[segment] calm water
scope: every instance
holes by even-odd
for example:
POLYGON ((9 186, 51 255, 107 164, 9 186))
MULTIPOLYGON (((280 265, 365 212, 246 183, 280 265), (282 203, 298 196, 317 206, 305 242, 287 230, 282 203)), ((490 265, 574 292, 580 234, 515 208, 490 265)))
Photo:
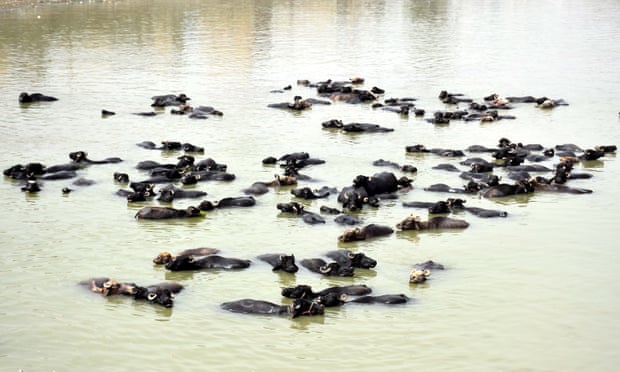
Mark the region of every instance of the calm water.
MULTIPOLYGON (((440 182, 460 187, 464 182, 458 174, 430 169, 438 163, 458 164, 461 159, 406 155, 404 147, 412 144, 461 149, 473 144, 495 146, 501 137, 549 147, 570 142, 586 147, 620 143, 618 95, 620 95, 618 1, 502 1, 244 2, 134 0, 47 5, 0 12, 0 130, 4 138, 0 166, 38 161, 49 165, 67 163, 69 151, 86 150, 92 159, 121 156, 123 163, 91 166, 79 174, 97 183, 64 196, 60 190, 73 181, 47 181, 42 192, 26 196, 15 181, 5 178, 0 184, 3 197, 0 266, 3 299, 0 309, 0 369, 9 371, 84 370, 312 370, 336 367, 341 370, 615 370, 620 360, 616 339, 620 331, 620 279, 617 224, 620 166, 615 155, 576 166, 577 171, 594 174, 592 179, 570 181, 570 185, 595 190, 589 195, 536 193, 528 197, 489 200, 467 195, 467 205, 506 210, 508 218, 484 219, 461 213, 471 226, 461 232, 407 233, 347 245, 336 242, 344 228, 331 220, 315 227, 279 214, 274 204, 291 200, 290 187, 272 190, 259 198, 256 208, 213 211, 201 220, 171 222, 138 222, 132 217, 144 204, 129 205, 113 193, 122 186, 112 181, 112 172, 127 172, 134 181, 148 176, 134 167, 142 159, 173 163, 178 154, 139 149, 136 142, 173 140, 206 146, 206 156, 227 164, 236 181, 199 183, 209 200, 238 195, 254 181, 269 181, 280 169, 261 165, 262 158, 303 150, 327 163, 302 170, 316 180, 298 185, 346 187, 356 175, 382 172, 371 161, 381 158, 418 167, 413 191, 376 209, 366 208, 357 216, 366 222, 394 225, 413 212, 426 218, 426 211, 401 207, 402 201, 441 201, 450 195, 422 191, 425 186, 440 182), (517 119, 485 124, 458 122, 442 127, 362 105, 339 103, 294 114, 265 107, 269 103, 291 101, 295 94, 314 98, 316 90, 295 85, 296 79, 345 80, 354 76, 366 77, 365 88, 382 87, 386 97, 415 97, 428 116, 435 110, 455 109, 436 99, 441 89, 463 93, 479 102, 488 94, 546 96, 566 99, 571 105, 546 111, 521 103, 511 112, 517 119), (316 288, 364 282, 378 294, 402 292, 414 300, 405 306, 353 305, 327 310, 325 316, 299 319, 231 314, 218 309, 222 302, 248 297, 283 303, 279 287, 309 284, 316 288), (273 273, 268 265, 254 259, 261 253, 288 252, 299 258, 317 257, 339 247, 367 253, 379 261, 375 270, 357 272, 354 278, 324 278, 302 269, 295 275, 273 273), (186 286, 171 310, 120 298, 102 298, 77 287, 77 282, 97 275, 145 284, 175 279, 186 286), (225 256, 253 259, 253 266, 243 271, 171 273, 152 265, 151 258, 161 250, 177 251, 200 246, 218 247, 225 256), (153 94, 188 93, 194 105, 211 105, 225 113, 223 117, 198 120, 168 114, 145 118, 130 114, 149 110, 153 94), (329 119, 375 123, 396 129, 393 133, 352 135, 322 130, 321 123, 329 119), (448 269, 418 287, 407 283, 411 265, 430 259, 443 263, 448 269), (21 91, 46 93, 61 98, 57 102, 20 107, 16 99, 21 91), (100 109, 116 111, 118 115, 102 119, 100 109), (293 90, 278 94, 268 92, 290 84, 293 90)), ((338 206, 335 197, 305 203, 316 213, 321 205, 338 206)), ((197 202, 183 199, 173 202, 179 209, 197 202)), ((557 158, 542 164, 552 167, 557 158)))

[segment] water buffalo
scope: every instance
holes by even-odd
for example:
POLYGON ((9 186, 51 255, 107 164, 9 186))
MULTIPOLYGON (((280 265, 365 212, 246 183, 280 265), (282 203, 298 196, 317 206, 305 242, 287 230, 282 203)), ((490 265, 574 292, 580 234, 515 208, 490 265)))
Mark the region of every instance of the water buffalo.
POLYGON ((171 184, 166 186, 159 189, 160 196, 156 199, 163 202, 171 202, 175 199, 188 198, 196 198, 206 196, 207 192, 202 191, 198 190, 186 190, 176 187, 171 184))
POLYGON ((363 187, 367 192, 369 196, 373 196, 379 194, 389 193, 397 191, 399 187, 399 181, 393 173, 389 172, 383 172, 375 174, 371 177, 360 175, 354 179, 353 184, 356 188, 359 187, 363 187))
POLYGON ((218 163, 218 162, 211 158, 207 158, 207 159, 200 160, 199 162, 195 164, 194 169, 196 171, 203 171, 201 170, 214 171, 225 172, 227 169, 227 164, 222 163, 218 163))
POLYGON ((243 196, 241 197, 229 197, 214 201, 204 200, 199 204, 198 208, 203 211, 210 211, 216 209, 235 207, 250 207, 255 205, 256 201, 254 197, 250 196, 243 196))
POLYGON ((330 100, 334 101, 338 101, 345 102, 351 104, 357 104, 359 103, 375 101, 377 98, 376 94, 372 92, 367 90, 357 89, 351 89, 351 87, 346 86, 342 86, 330 89, 321 88, 326 85, 321 85, 317 89, 320 94, 328 94, 331 90, 331 94, 328 96, 330 100), (332 89, 336 89, 335 91, 332 89))
POLYGON ((335 190, 326 186, 322 188, 313 190, 309 187, 305 187, 291 190, 290 192, 296 197, 308 200, 328 197, 331 194, 329 193, 335 190))
POLYGON ((89 288, 93 292, 102 294, 104 296, 121 295, 130 296, 137 300, 144 300, 150 303, 167 307, 172 307, 175 294, 179 293, 184 288, 181 284, 173 282, 166 282, 144 287, 138 285, 134 283, 122 282, 108 278, 94 278, 88 280, 82 281, 78 284, 89 288))
POLYGON ((431 260, 421 263, 415 264, 413 269, 409 272, 409 283, 421 283, 426 281, 431 275, 432 270, 443 270, 445 269, 443 265, 436 263, 431 260))
POLYGON ((357 227, 352 229, 347 230, 342 234, 337 239, 343 242, 348 242, 364 240, 369 239, 375 237, 389 235, 395 231, 391 227, 382 225, 370 224, 360 228, 357 227))
POLYGON ((491 187, 487 189, 482 192, 482 196, 487 198, 502 197, 520 194, 532 193, 535 189, 534 181, 527 179, 515 181, 515 184, 508 184, 504 183, 491 187))
POLYGON ((128 202, 142 202, 147 201, 147 197, 151 197, 153 195, 148 194, 148 192, 139 191, 137 192, 132 191, 128 190, 120 189, 116 192, 117 195, 122 196, 126 198, 128 202))
POLYGON ((216 269, 243 269, 249 267, 252 261, 240 259, 223 257, 216 255, 208 255, 201 258, 197 258, 191 255, 185 255, 176 257, 165 265, 166 269, 173 271, 186 271, 193 270, 216 269))
POLYGON ((166 264, 174 260, 180 256, 206 256, 218 253, 219 251, 218 249, 205 247, 199 248, 193 248, 184 250, 173 255, 167 251, 163 251, 159 253, 153 260, 154 263, 159 265, 166 264))
POLYGON ((12 166, 8 168, 3 170, 4 175, 13 179, 26 179, 31 176, 40 176, 48 172, 46 167, 40 163, 29 163, 25 165, 17 164, 12 166))
POLYGON ((296 202, 291 202, 289 203, 279 203, 276 205, 279 210, 286 213, 290 213, 301 216, 303 221, 309 224, 326 223, 325 219, 316 213, 304 210, 304 206, 296 202))
POLYGON ((344 124, 341 129, 345 132, 362 133, 360 132, 368 133, 391 132, 395 130, 393 128, 389 128, 383 127, 377 124, 365 123, 351 123, 347 124, 344 124))
POLYGON ((179 218, 198 217, 202 215, 200 209, 192 206, 189 207, 184 210, 168 207, 152 206, 148 206, 141 209, 136 213, 135 218, 138 219, 166 219, 179 218))
POLYGON ((437 216, 432 218, 427 221, 423 221, 417 216, 410 215, 402 221, 396 225, 397 228, 403 230, 421 230, 444 229, 460 229, 468 227, 469 223, 463 220, 442 216, 437 216))
POLYGON ((181 182, 185 185, 192 185, 202 181, 232 181, 237 177, 233 174, 224 172, 203 170, 204 171, 190 171, 185 173, 181 178, 181 182))
POLYGON ((550 109, 559 106, 565 106, 570 105, 563 99, 550 99, 546 97, 541 97, 536 100, 537 106, 538 108, 545 109, 550 109))
POLYGON ((154 142, 150 141, 144 141, 136 144, 136 145, 143 148, 147 149, 156 150, 161 150, 170 151, 181 150, 183 147, 182 143, 178 141, 162 141, 161 146, 157 146, 154 142))
POLYGON ((299 111, 304 110, 309 108, 313 105, 310 101, 302 99, 302 96, 295 96, 292 103, 287 102, 277 103, 267 105, 267 107, 281 109, 285 109, 295 111, 299 111))
POLYGON ((343 294, 332 293, 328 293, 324 295, 320 295, 315 298, 316 302, 326 307, 331 307, 340 306, 344 305, 348 297, 346 294, 342 293, 343 294))
POLYGON ((354 268, 350 266, 342 266, 336 262, 332 262, 328 263, 322 259, 318 258, 311 259, 304 259, 299 263, 303 266, 309 270, 327 276, 342 276, 340 277, 353 276, 354 274, 354 268))
POLYGON ((153 96, 152 99, 153 101, 151 105, 153 107, 179 106, 185 104, 188 100, 192 100, 186 94, 182 93, 178 95, 170 94, 153 96))
POLYGON ((30 178, 22 188, 21 186, 21 191, 28 193, 36 193, 40 191, 41 191, 41 189, 40 185, 37 181, 36 178, 30 178))
POLYGON ((340 214, 334 218, 334 221, 339 224, 346 225, 356 225, 361 224, 364 222, 363 221, 353 216, 346 214, 340 214))
POLYGON ((400 170, 404 172, 414 173, 417 172, 417 168, 415 166, 409 165, 402 165, 402 166, 395 162, 389 161, 383 159, 379 159, 371 163, 375 166, 383 166, 392 168, 400 170))
POLYGON ((69 158, 73 160, 76 163, 97 164, 118 163, 123 160, 117 157, 112 157, 101 160, 92 160, 88 158, 88 153, 84 151, 77 151, 69 153, 69 158))
POLYGON ((260 260, 264 261, 268 263, 273 267, 272 271, 281 270, 290 273, 294 273, 298 271, 298 267, 295 263, 295 259, 294 255, 278 254, 263 254, 256 257, 260 260))
POLYGON ((311 286, 307 285, 298 285, 295 287, 282 288, 281 294, 285 297, 292 298, 303 298, 312 299, 332 293, 339 295, 343 294, 347 295, 356 296, 366 295, 372 292, 371 288, 363 284, 359 285, 335 286, 326 288, 318 292, 313 292, 311 286))
POLYGON ((463 204, 467 201, 459 198, 449 198, 445 201, 439 201, 434 203, 430 202, 404 202, 403 206, 407 207, 422 208, 428 208, 430 214, 435 214, 455 212, 453 210, 465 210, 479 217, 485 218, 496 217, 507 217, 507 212, 503 211, 486 209, 475 207, 467 207, 463 204))
POLYGON ((368 295, 359 297, 347 302, 350 303, 359 303, 370 304, 374 303, 391 304, 402 304, 406 303, 410 300, 406 295, 402 294, 390 294, 386 295, 382 295, 376 296, 368 295))
POLYGON ((113 180, 119 183, 129 183, 129 175, 126 173, 118 172, 114 172, 113 175, 113 180))
POLYGON ((378 199, 375 197, 369 197, 368 193, 364 187, 347 186, 342 189, 338 196, 337 201, 342 203, 343 208, 346 208, 351 211, 354 211, 362 209, 364 204, 368 204, 375 207, 379 205, 378 199))
MULTIPOLYGON (((479 188, 474 189, 462 187, 452 187, 446 184, 441 183, 437 184, 433 184, 423 189, 426 191, 437 192, 456 193, 461 194, 474 193, 479 191, 479 188)), ((413 206, 415 205, 410 205, 413 206)))
POLYGON ((29 94, 26 92, 21 92, 17 100, 21 103, 47 102, 56 101, 58 100, 58 98, 51 96, 45 95, 41 93, 35 93, 29 94))
POLYGON ((355 253, 349 250, 334 250, 326 253, 326 257, 327 257, 337 262, 342 266, 350 266, 356 268, 362 268, 367 269, 376 267, 377 261, 367 256, 363 253, 355 253))
POLYGON ((120 282, 116 280, 105 277, 99 277, 97 278, 93 278, 79 282, 80 285, 90 289, 93 292, 101 294, 104 296, 121 295, 134 295, 136 291, 135 290, 136 284, 134 283, 120 282))
POLYGON ((225 310, 238 313, 257 314, 291 315, 292 318, 303 316, 322 315, 324 312, 324 306, 305 299, 297 299, 290 305, 280 305, 265 301, 250 299, 244 299, 235 301, 222 303, 220 307, 225 310))
POLYGON ((133 191, 138 192, 142 192, 150 194, 151 196, 156 194, 155 189, 155 184, 147 182, 132 182, 128 185, 133 191))
POLYGON ((374 206, 378 206, 379 195, 392 193, 400 189, 410 188, 412 180, 405 177, 398 178, 390 172, 377 173, 370 177, 362 175, 358 175, 353 181, 353 186, 348 186, 343 188, 338 196, 338 202, 342 203, 344 207, 352 211, 362 208, 365 203, 374 206))
POLYGON ((465 153, 461 150, 450 149, 442 148, 433 148, 429 149, 425 146, 420 144, 407 146, 406 145, 405 149, 407 153, 432 153, 440 156, 449 157, 458 157, 465 156, 465 153))
POLYGON ((288 186, 297 184, 297 178, 292 176, 286 176, 275 174, 274 176, 274 180, 269 182, 261 182, 261 181, 253 183, 250 187, 243 190, 244 194, 256 195, 260 195, 268 192, 269 187, 288 186))
POLYGON ((255 206, 256 202, 255 198, 251 196, 248 197, 231 197, 223 198, 217 201, 216 208, 240 207, 246 207, 255 206))
POLYGON ((139 181, 139 183, 143 183, 150 184, 148 183, 157 184, 161 184, 175 182, 182 178, 183 176, 180 170, 175 168, 172 169, 162 168, 151 169, 151 176, 150 178, 139 181))
POLYGON ((183 289, 183 285, 176 283, 170 283, 166 282, 148 286, 146 287, 136 287, 136 292, 134 295, 134 300, 145 300, 151 303, 167 307, 172 307, 175 298, 175 294, 179 292, 183 289))

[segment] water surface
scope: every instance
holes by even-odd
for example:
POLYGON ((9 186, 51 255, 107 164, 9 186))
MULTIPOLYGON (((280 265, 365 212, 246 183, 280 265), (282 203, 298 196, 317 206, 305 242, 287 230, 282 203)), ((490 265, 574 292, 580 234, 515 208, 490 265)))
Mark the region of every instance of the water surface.
MULTIPOLYGON (((144 204, 129 205, 115 194, 112 172, 128 172, 133 181, 148 177, 134 167, 142 159, 173 163, 180 154, 145 150, 134 145, 145 140, 190 142, 207 148, 205 156, 226 164, 237 177, 233 182, 204 182, 194 188, 207 191, 209 200, 238 195, 254 181, 268 181, 281 169, 260 164, 263 158, 303 150, 327 163, 303 170, 316 180, 298 185, 345 187, 359 174, 371 175, 384 169, 371 166, 379 158, 417 166, 413 191, 356 215, 367 223, 394 225, 411 213, 427 216, 424 210, 403 208, 402 201, 442 201, 450 195, 422 191, 425 186, 441 182, 460 187, 465 182, 456 174, 430 169, 438 163, 458 164, 459 159, 405 154, 407 144, 462 149, 473 144, 495 146, 501 137, 548 147, 571 142, 587 148, 620 143, 618 112, 620 47, 611 41, 620 38, 617 1, 491 2, 426 1, 318 2, 257 1, 240 4, 211 1, 146 1, 138 0, 44 5, 0 12, 0 128, 5 140, 0 159, 2 167, 37 161, 49 165, 69 162, 68 152, 85 150, 93 160, 119 155, 123 163, 90 166, 79 173, 97 183, 62 196, 61 189, 72 181, 48 181, 36 196, 20 193, 19 182, 5 178, 0 184, 4 196, 0 237, 3 292, 0 361, 3 370, 265 370, 337 368, 347 370, 401 370, 417 368, 436 370, 614 370, 620 359, 615 342, 619 327, 617 226, 619 167, 615 155, 576 165, 576 171, 594 174, 592 179, 570 181, 570 185, 595 190, 589 195, 537 193, 525 197, 490 200, 468 195, 467 205, 508 211, 507 218, 483 219, 461 213, 471 224, 465 231, 428 233, 398 232, 389 237, 350 244, 338 244, 337 237, 345 229, 331 220, 315 227, 278 213, 275 203, 291 201, 290 188, 279 188, 259 197, 256 208, 213 211, 200 220, 166 222, 137 221, 132 217, 144 204), (382 87, 387 97, 412 97, 428 113, 455 108, 437 100, 441 89, 462 93, 478 101, 489 94, 546 96, 566 99, 571 105, 546 111, 521 103, 511 112, 517 119, 484 124, 458 121, 442 127, 362 105, 337 103, 294 114, 265 107, 270 103, 291 101, 294 95, 316 97, 315 89, 295 85, 296 80, 346 80, 357 75, 366 78, 365 88, 382 87), (349 306, 327 310, 323 317, 297 318, 233 315, 218 309, 221 302, 248 297, 283 303, 279 288, 307 283, 315 288, 365 282, 376 294, 403 293, 414 300, 405 306, 349 306), (317 257, 339 247, 367 253, 379 262, 375 270, 357 272, 354 278, 324 278, 302 269, 295 275, 274 273, 255 257, 261 253, 292 252, 299 258, 317 257), (173 279, 186 285, 172 310, 120 298, 102 298, 77 287, 76 282, 94 276, 108 276, 145 285, 173 279), (198 246, 217 247, 227 256, 253 259, 253 266, 243 271, 171 273, 152 265, 151 258, 161 250, 177 251, 198 246), (195 121, 163 111, 157 117, 137 117, 134 112, 150 111, 151 95, 187 93, 193 105, 212 105, 225 116, 195 121), (320 128, 328 119, 375 123, 395 129, 392 133, 353 136, 320 128), (412 264, 432 259, 448 267, 423 285, 410 285, 406 279, 412 264), (20 106, 16 99, 21 91, 46 93, 61 98, 56 103, 20 106), (116 111, 116 116, 101 118, 101 109, 116 111), (268 93, 291 84, 292 91, 268 93)), ((338 206, 336 197, 304 203, 316 213, 321 205, 338 206)), ((178 199, 173 206, 183 208, 196 201, 178 199)), ((542 164, 553 167, 557 157, 542 164)))

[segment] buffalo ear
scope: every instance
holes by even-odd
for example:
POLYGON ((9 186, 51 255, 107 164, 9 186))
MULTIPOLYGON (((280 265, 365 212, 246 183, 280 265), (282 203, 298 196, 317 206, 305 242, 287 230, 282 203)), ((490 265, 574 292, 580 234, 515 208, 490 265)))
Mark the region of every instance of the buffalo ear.
POLYGON ((156 299, 157 298, 157 294, 152 292, 147 294, 147 300, 152 301, 156 299))

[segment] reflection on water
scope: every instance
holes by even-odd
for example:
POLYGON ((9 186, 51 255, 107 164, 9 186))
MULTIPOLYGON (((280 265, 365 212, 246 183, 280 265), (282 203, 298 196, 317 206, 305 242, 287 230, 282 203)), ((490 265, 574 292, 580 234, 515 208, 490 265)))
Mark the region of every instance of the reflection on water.
MULTIPOLYGON (((550 370, 573 369, 613 370, 620 359, 613 342, 618 332, 618 283, 615 214, 619 198, 615 180, 620 172, 615 154, 577 165, 574 171, 593 173, 591 180, 570 180, 570 186, 594 189, 589 195, 539 193, 489 200, 476 195, 462 195, 468 205, 508 211, 508 217, 482 219, 465 212, 454 215, 471 223, 464 231, 400 232, 363 242, 341 243, 336 239, 346 228, 327 216, 325 224, 311 225, 274 207, 292 200, 291 187, 278 187, 257 198, 257 206, 207 212, 202 218, 173 221, 140 221, 133 219, 139 208, 159 202, 130 203, 114 193, 125 186, 113 182, 112 172, 127 172, 132 181, 149 178, 134 166, 141 161, 175 162, 180 152, 149 151, 135 145, 143 141, 183 141, 206 147, 205 156, 227 164, 236 181, 199 183, 190 189, 207 191, 209 200, 238 196, 255 181, 270 181, 281 168, 262 165, 261 159, 304 150, 327 163, 301 170, 312 178, 294 187, 347 187, 358 174, 369 175, 386 170, 372 165, 379 158, 418 167, 412 191, 352 214, 366 223, 394 225, 413 212, 426 219, 427 211, 402 207, 401 202, 444 200, 455 195, 426 192, 422 189, 437 182, 460 188, 465 182, 455 173, 430 170, 441 162, 461 167, 459 160, 404 152, 407 145, 461 149, 473 144, 495 146, 501 137, 524 143, 540 143, 546 148, 567 142, 586 147, 620 143, 616 102, 620 81, 615 67, 620 47, 608 41, 620 37, 617 2, 610 0, 590 4, 433 1, 317 1, 309 3, 269 0, 246 3, 189 0, 180 2, 134 0, 41 5, 0 12, 0 129, 7 140, 0 157, 3 169, 18 163, 66 164, 70 151, 86 150, 96 159, 119 155, 122 163, 81 168, 78 175, 97 182, 64 196, 61 191, 73 180, 45 181, 42 192, 32 195, 19 192, 20 183, 6 178, 0 183, 3 199, 0 273, 4 290, 1 365, 14 370, 98 369, 203 370, 208 359, 210 369, 232 370, 315 369, 334 363, 345 369, 427 368, 493 370, 530 369, 550 370), (339 102, 294 113, 268 108, 269 103, 293 101, 293 96, 316 97, 316 89, 296 85, 296 80, 346 80, 356 75, 367 78, 363 88, 382 87, 387 97, 414 97, 426 113, 457 109, 436 99, 440 90, 461 92, 477 100, 489 94, 547 96, 566 99, 571 105, 544 112, 525 103, 508 112, 518 119, 491 123, 455 122, 441 126, 360 105, 339 102), (306 283, 315 290, 354 283, 369 285, 375 294, 402 293, 413 299, 407 306, 353 305, 327 309, 324 316, 295 318, 231 314, 219 308, 221 302, 249 297, 284 304, 280 289, 306 283), (357 270, 353 278, 327 278, 302 268, 295 274, 273 272, 270 265, 255 259, 259 254, 284 252, 300 259, 322 256, 335 248, 363 252, 379 261, 373 270, 357 270), (148 285, 168 280, 184 284, 172 310, 122 297, 103 298, 76 286, 81 279, 102 275, 148 285), (246 270, 170 272, 150 261, 160 250, 175 252, 201 245, 218 248, 223 256, 253 260, 246 270), (138 117, 131 113, 153 110, 151 96, 170 93, 187 93, 193 106, 212 105, 225 115, 197 121, 161 110, 157 117, 138 117), (321 123, 330 119, 379 124, 395 132, 376 134, 347 134, 322 128, 321 123), (411 267, 430 258, 448 267, 417 286, 407 282, 411 267), (21 91, 46 93, 61 98, 56 102, 20 106, 16 99, 21 91), (100 111, 105 108, 118 113, 103 120, 100 111), (291 84, 291 91, 268 93, 291 84)), ((334 194, 325 199, 297 201, 316 213, 322 205, 341 208, 334 194)), ((183 209, 200 201, 181 199, 171 205, 183 209)), ((557 159, 542 162, 552 168, 557 159)), ((508 183, 506 171, 496 171, 508 183)))

